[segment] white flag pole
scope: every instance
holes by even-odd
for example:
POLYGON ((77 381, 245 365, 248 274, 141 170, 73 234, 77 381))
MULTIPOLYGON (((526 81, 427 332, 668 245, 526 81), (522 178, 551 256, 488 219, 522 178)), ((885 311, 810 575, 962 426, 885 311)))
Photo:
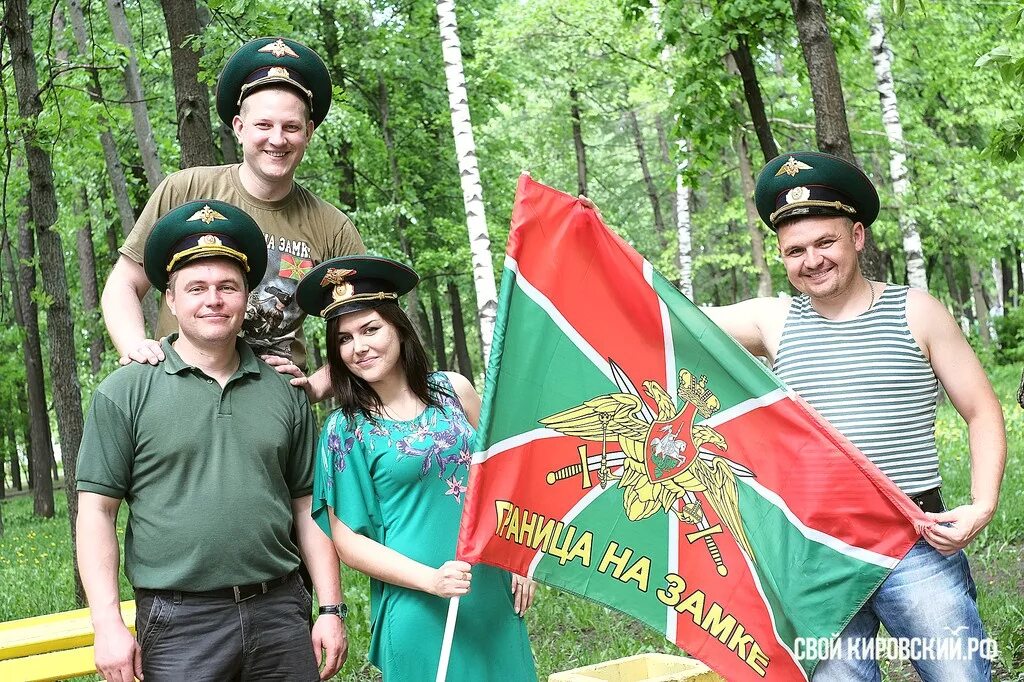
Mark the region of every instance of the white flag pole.
POLYGON ((435 682, 445 682, 447 674, 450 655, 459 605, 460 597, 456 596, 449 600, 449 606, 445 628, 442 643, 439 662, 435 682))

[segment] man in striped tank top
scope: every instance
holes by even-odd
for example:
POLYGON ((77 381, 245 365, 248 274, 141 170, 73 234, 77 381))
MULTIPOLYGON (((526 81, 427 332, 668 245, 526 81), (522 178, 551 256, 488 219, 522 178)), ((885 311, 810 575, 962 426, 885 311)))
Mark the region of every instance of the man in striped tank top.
POLYGON ((946 308, 925 291, 866 279, 857 259, 865 244, 865 231, 879 213, 879 199, 870 179, 855 166, 835 156, 816 152, 792 152, 771 160, 759 174, 755 198, 761 218, 778 236, 778 247, 790 281, 801 294, 790 300, 763 297, 724 307, 704 309, 712 320, 754 354, 769 358, 776 374, 848 438, 926 512, 933 524, 841 634, 834 656, 818 664, 813 680, 880 680, 880 672, 870 646, 882 623, 893 638, 919 638, 921 653, 910 658, 923 680, 990 680, 992 662, 977 651, 984 635, 977 608, 975 587, 963 550, 989 522, 996 511, 1006 452, 1006 439, 1001 407, 981 365, 946 308), (934 436, 937 390, 939 382, 968 426, 971 464, 971 501, 947 510, 943 505, 934 436))

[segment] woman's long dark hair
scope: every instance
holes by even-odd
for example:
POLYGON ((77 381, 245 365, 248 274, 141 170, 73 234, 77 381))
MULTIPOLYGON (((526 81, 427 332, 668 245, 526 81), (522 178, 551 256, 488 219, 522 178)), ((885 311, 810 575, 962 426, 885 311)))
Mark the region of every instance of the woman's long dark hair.
MULTIPOLYGON (((438 397, 439 393, 452 394, 448 390, 429 379, 431 372, 425 350, 408 316, 397 303, 387 302, 373 308, 383 320, 396 328, 400 344, 399 362, 412 392, 427 406, 441 407, 438 397)), ((351 373, 341 357, 339 338, 342 315, 327 321, 327 353, 331 383, 340 408, 348 419, 354 418, 357 412, 373 422, 383 411, 383 405, 378 394, 367 382, 351 373)))

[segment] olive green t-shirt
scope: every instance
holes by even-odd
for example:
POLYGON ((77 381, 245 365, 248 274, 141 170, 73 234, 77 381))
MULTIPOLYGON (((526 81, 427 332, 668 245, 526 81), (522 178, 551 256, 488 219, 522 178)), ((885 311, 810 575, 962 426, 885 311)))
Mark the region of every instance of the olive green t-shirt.
POLYGON ((316 428, 306 395, 264 362, 240 339, 237 345, 241 364, 223 388, 200 370, 185 363, 171 345, 177 334, 162 342, 166 360, 156 366, 134 363, 116 370, 96 388, 88 413, 78 460, 77 490, 126 500, 129 510, 125 540, 125 575, 136 588, 200 591, 264 581, 288 574, 300 564, 298 550, 290 535, 293 519, 292 500, 311 494, 316 428))
MULTIPOLYGON (((365 253, 365 247, 351 220, 338 209, 296 183, 287 197, 274 202, 259 200, 244 189, 239 176, 239 165, 188 168, 166 177, 154 192, 120 250, 122 254, 138 263, 143 263, 145 243, 156 221, 170 210, 188 201, 206 199, 225 201, 244 210, 257 222, 266 237, 268 260, 267 271, 260 285, 250 293, 242 335, 258 355, 272 354, 291 359, 300 367, 305 368, 306 352, 302 323, 305 316, 293 298, 299 279, 311 268, 323 261, 334 257, 365 253)), ((162 302, 157 332, 158 338, 177 330, 177 323, 166 304, 162 302)))

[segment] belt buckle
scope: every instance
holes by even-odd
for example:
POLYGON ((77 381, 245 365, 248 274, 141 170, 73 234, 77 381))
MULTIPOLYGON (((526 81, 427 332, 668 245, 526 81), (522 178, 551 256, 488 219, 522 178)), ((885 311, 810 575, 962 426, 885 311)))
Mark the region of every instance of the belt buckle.
POLYGON ((235 603, 240 603, 244 601, 260 595, 265 594, 271 589, 266 581, 261 583, 247 586, 233 586, 232 589, 233 590, 235 603), (242 596, 242 588, 247 588, 253 591, 249 594, 242 596))

